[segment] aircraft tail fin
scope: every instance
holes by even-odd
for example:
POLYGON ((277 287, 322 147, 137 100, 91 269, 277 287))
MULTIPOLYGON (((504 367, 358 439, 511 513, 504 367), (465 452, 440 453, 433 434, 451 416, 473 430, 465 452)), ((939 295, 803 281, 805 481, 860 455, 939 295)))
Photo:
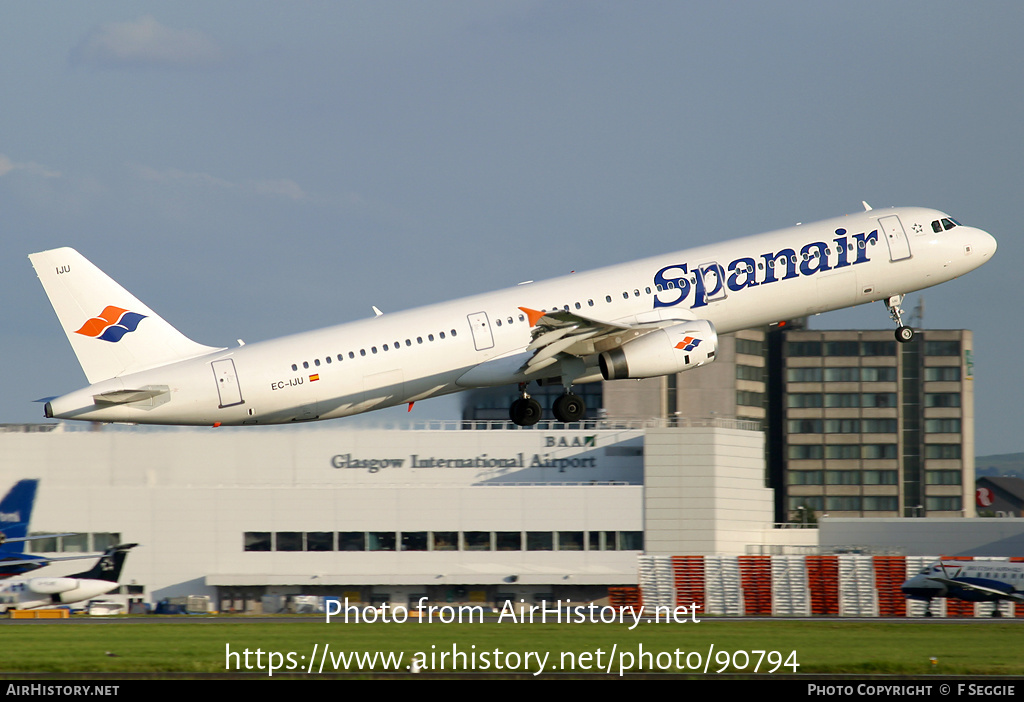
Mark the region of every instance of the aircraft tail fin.
POLYGON ((0 502, 0 544, 9 539, 18 539, 18 546, 8 545, 4 550, 8 552, 19 553, 23 551, 24 547, 22 539, 27 536, 29 523, 39 480, 31 479, 26 479, 17 482, 0 502))
POLYGON ((91 569, 68 577, 96 580, 103 580, 111 582, 118 582, 128 551, 139 544, 131 544, 121 544, 108 549, 91 569))
POLYGON ((177 330, 75 250, 67 247, 33 254, 29 258, 37 274, 79 361, 90 383, 203 355, 219 349, 196 343, 177 330))

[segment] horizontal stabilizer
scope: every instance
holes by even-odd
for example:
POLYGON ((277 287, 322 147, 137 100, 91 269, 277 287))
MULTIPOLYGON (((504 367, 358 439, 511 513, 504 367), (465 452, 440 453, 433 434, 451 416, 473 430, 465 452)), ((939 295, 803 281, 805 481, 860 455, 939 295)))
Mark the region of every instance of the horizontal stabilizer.
POLYGON ((99 405, 104 404, 108 405, 123 404, 148 400, 161 395, 169 393, 169 388, 166 386, 155 386, 141 389, 129 389, 117 391, 111 391, 93 396, 95 402, 99 405))

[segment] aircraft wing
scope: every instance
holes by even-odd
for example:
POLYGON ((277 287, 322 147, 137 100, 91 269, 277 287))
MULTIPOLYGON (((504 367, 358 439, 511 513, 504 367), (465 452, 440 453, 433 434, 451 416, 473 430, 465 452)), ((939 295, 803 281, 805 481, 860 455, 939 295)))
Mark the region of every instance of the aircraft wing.
POLYGON ((67 536, 71 536, 78 535, 75 533, 45 534, 37 535, 33 535, 22 537, 7 538, 0 532, 0 544, 13 543, 49 538, 53 538, 67 536))
POLYGON ((37 565, 41 564, 46 565, 53 562, 69 560, 92 559, 96 559, 96 553, 91 554, 55 557, 42 557, 34 559, 4 560, 0 554, 0 571, 5 567, 33 564, 37 565))
POLYGON ((939 577, 930 577, 929 579, 945 585, 949 587, 955 587, 985 594, 998 598, 1024 602, 1024 595, 1014 592, 1007 592, 975 584, 947 578, 939 577))
POLYGON ((598 320, 564 310, 547 312, 519 307, 527 316, 532 327, 532 340, 525 351, 534 353, 520 370, 527 375, 532 375, 557 362, 559 353, 580 357, 589 356, 665 326, 664 322, 633 325, 624 325, 598 320))

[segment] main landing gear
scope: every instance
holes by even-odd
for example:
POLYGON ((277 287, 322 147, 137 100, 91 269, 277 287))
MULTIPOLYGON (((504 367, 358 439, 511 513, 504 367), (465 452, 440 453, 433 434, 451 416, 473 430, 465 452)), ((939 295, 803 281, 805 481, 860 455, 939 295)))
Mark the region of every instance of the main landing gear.
POLYGON ((895 337, 898 342, 903 343, 909 343, 914 337, 915 333, 912 328, 903 324, 902 319, 903 310, 900 306, 905 296, 901 294, 890 297, 884 301, 891 318, 898 326, 895 332, 895 337))
POLYGON ((538 423, 541 418, 542 410, 541 405, 536 400, 532 399, 526 391, 527 383, 519 383, 520 399, 515 400, 510 407, 509 414, 511 421, 520 426, 532 426, 538 423))
MULTIPOLYGON (((510 420, 519 426, 533 426, 541 419, 542 411, 541 405, 526 392, 527 383, 520 383, 519 390, 521 397, 513 402, 509 412, 510 420)), ((584 401, 578 396, 568 390, 557 398, 552 405, 552 411, 557 421, 566 423, 579 421, 585 415, 586 409, 584 401)))

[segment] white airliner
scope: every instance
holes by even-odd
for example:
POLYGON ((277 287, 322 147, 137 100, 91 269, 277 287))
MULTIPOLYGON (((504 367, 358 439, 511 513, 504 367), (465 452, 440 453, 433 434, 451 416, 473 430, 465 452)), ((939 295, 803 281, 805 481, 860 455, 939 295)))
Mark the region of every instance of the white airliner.
POLYGON ((0 613, 9 609, 30 609, 68 604, 90 599, 110 592, 118 587, 118 580, 129 549, 137 544, 125 544, 110 548, 101 556, 93 568, 88 571, 64 577, 41 577, 11 578, 0 582, 0 613))
MULTIPOLYGON (((1007 601, 1024 603, 1024 563, 1001 560, 975 560, 941 559, 920 570, 918 574, 909 579, 900 587, 906 598, 927 601, 925 616, 931 617, 931 600, 938 597, 948 597, 975 602, 992 602, 1007 601)), ((992 617, 1001 616, 998 607, 993 610, 992 617)))
POLYGON ((518 384, 521 396, 510 408, 510 419, 523 426, 538 422, 542 407, 526 393, 529 382, 561 383, 566 391, 552 406, 557 421, 577 421, 586 410, 571 385, 604 379, 647 378, 683 371, 714 361, 718 334, 874 301, 884 302, 897 326, 896 339, 910 342, 914 332, 900 320, 902 295, 950 280, 983 265, 997 249, 994 238, 980 229, 961 225, 943 212, 920 208, 872 209, 866 203, 864 212, 479 295, 248 345, 219 349, 192 342, 70 247, 29 256, 91 386, 45 402, 46 417, 106 422, 197 425, 275 424, 342 417, 473 388, 518 384))

